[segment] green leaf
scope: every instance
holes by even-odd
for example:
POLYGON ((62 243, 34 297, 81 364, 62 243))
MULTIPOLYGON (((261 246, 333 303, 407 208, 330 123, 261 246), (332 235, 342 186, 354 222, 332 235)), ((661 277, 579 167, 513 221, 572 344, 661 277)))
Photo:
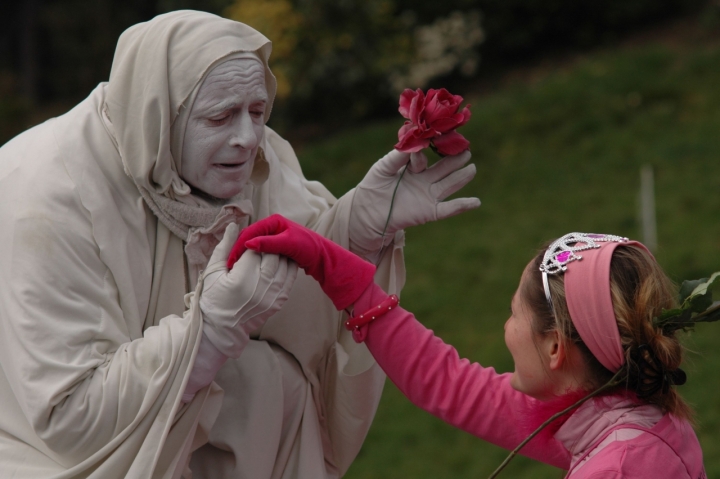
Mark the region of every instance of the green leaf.
POLYGON ((714 312, 702 318, 699 322, 714 322, 720 320, 720 309, 719 309, 714 312))
POLYGON ((674 309, 665 310, 665 308, 662 312, 661 315, 656 318, 656 322, 661 323, 666 320, 675 316, 680 316, 683 311, 683 310, 678 308, 674 308, 674 309))
POLYGON ((693 311, 689 309, 684 309, 679 318, 675 322, 682 325, 683 329, 692 327, 694 323, 692 316, 693 316, 693 311))
POLYGON ((708 281, 708 277, 696 280, 684 280, 680 288, 679 295, 679 304, 683 305, 688 298, 694 291, 698 287, 708 281))
POLYGON ((687 303, 687 309, 695 313, 700 313, 704 311, 710 307, 713 303, 712 298, 712 294, 709 290, 703 294, 693 294, 688 298, 687 303))
POLYGON ((714 272, 709 279, 702 280, 704 282, 696 286, 692 291, 690 295, 691 296, 698 294, 702 295, 706 294, 711 287, 720 279, 720 272, 714 272))
POLYGON ((677 308, 676 309, 664 310, 659 317, 654 318, 653 323, 655 327, 660 327, 669 332, 674 330, 690 328, 693 326, 694 322, 692 318, 693 312, 688 308, 685 309, 677 308))
POLYGON ((698 317, 694 320, 697 322, 712 322, 720 320, 720 301, 716 301, 703 313, 698 315, 698 317))
POLYGON ((715 272, 709 279, 705 279, 693 281, 686 281, 681 288, 681 296, 693 285, 695 286, 686 297, 681 305, 682 310, 688 309, 695 313, 701 313, 707 309, 713 304, 712 297, 712 290, 710 289, 716 281, 720 280, 720 272, 715 272))

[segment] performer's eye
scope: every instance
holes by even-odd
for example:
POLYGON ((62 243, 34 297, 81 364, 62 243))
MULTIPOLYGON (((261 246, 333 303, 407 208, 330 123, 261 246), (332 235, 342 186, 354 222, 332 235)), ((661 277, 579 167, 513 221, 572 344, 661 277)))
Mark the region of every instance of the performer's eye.
POLYGON ((265 109, 265 103, 266 102, 262 101, 260 102, 256 102, 250 106, 249 111, 251 115, 252 116, 256 118, 263 117, 264 117, 265 109))
POLYGON ((221 116, 213 118, 208 118, 208 122, 212 125, 214 126, 218 126, 223 124, 230 118, 231 114, 230 113, 226 113, 221 116))

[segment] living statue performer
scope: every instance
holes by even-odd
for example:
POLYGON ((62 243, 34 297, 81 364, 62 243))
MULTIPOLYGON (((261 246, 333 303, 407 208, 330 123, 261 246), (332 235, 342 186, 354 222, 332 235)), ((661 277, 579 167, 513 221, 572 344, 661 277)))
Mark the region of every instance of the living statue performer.
MULTIPOLYGON (((338 308, 354 308, 353 317, 345 323, 358 342, 364 342, 390 379, 415 404, 455 426, 502 447, 513 450, 539 425, 556 413, 560 416, 526 444, 520 453, 568 471, 568 479, 706 479, 701 448, 691 423, 691 410, 674 388, 687 380, 681 368, 682 348, 674 331, 693 325, 691 300, 677 309, 674 286, 644 244, 614 235, 570 233, 554 241, 527 264, 511 303, 511 315, 505 325, 505 341, 515 363, 514 373, 498 374, 495 370, 460 358, 456 350, 423 326, 391 296, 358 271, 372 271, 373 266, 313 232, 276 214, 244 229, 234 248, 230 264, 244 248, 287 255, 314 277, 338 308)), ((701 314, 713 313, 718 320, 716 303, 701 314)), ((697 296, 712 304, 711 297, 700 291, 697 296)))
POLYGON ((199 12, 178 11, 132 27, 120 36, 109 80, 68 113, 24 132, 0 148, 0 476, 20 479, 59 478, 330 478, 342 476, 360 449, 374 415, 385 378, 364 345, 354 343, 349 333, 340 327, 342 318, 315 282, 283 256, 247 252, 230 271, 224 266, 232 242, 216 247, 225 234, 235 239, 240 228, 278 212, 378 264, 375 281, 392 293, 403 286, 403 228, 448 216, 479 206, 474 197, 442 202, 475 176, 469 153, 448 157, 428 169, 420 156, 410 163, 397 192, 393 214, 385 231, 394 185, 411 156, 395 150, 376 163, 356 188, 337 200, 319 183, 305 180, 292 147, 267 126, 277 85, 268 65, 271 42, 247 25, 199 12))

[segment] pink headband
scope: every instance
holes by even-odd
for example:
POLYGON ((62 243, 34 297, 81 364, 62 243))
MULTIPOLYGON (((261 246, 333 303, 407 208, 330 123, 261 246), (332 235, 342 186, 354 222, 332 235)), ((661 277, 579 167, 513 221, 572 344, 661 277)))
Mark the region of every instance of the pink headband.
POLYGON ((610 288, 610 266, 613 253, 618 246, 638 246, 649 252, 645 246, 638 242, 611 235, 601 235, 577 233, 571 233, 555 241, 546 251, 541 268, 546 296, 552 308, 547 275, 565 272, 564 280, 567 304, 571 318, 581 338, 590 351, 604 367, 613 372, 617 372, 624 365, 625 359, 613 307, 610 288), (568 268, 567 263, 575 261, 573 265, 568 268), (582 250, 582 255, 574 254, 582 250))

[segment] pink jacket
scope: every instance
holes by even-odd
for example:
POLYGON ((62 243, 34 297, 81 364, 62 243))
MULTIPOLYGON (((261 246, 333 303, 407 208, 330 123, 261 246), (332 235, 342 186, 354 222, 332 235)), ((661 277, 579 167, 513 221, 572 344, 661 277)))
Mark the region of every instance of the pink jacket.
MULTIPOLYGON (((542 407, 541 402, 515 390, 510 385, 510 374, 498 374, 494 370, 460 358, 456 350, 445 343, 417 321, 411 313, 398 307, 366 326, 360 337, 365 336, 365 343, 379 364, 393 382, 414 404, 449 423, 489 442, 507 449, 515 448, 533 429, 526 417, 542 407)), ((648 478, 705 479, 701 448, 694 432, 689 424, 670 415, 664 415, 652 405, 637 405, 625 397, 605 397, 587 402, 571 415, 555 434, 539 434, 521 450, 523 455, 569 471, 568 476, 572 479, 648 478)), ((355 304, 355 312, 367 311, 388 296, 378 287, 372 284, 355 304)))

